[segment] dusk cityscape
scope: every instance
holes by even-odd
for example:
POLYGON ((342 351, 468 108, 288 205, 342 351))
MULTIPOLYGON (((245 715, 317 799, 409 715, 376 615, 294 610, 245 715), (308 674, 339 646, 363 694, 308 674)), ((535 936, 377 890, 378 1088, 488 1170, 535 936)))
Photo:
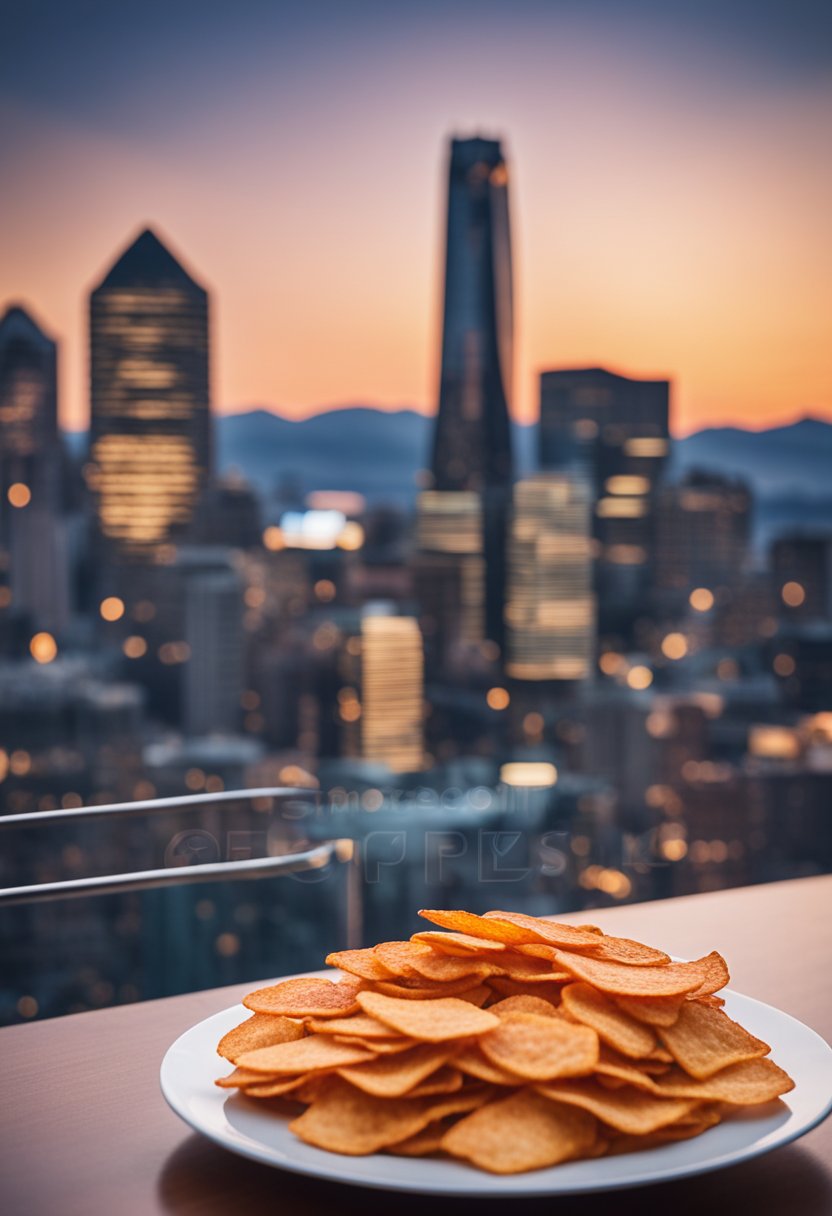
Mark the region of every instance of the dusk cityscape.
MULTIPOLYGON (((285 195, 256 158, 271 157, 258 120, 249 199, 214 256, 205 213, 222 209, 229 183, 146 184, 127 208, 115 176, 102 178, 94 234, 84 217, 57 258, 54 231, 34 240, 14 187, 0 272, 0 817, 44 815, 43 825, 7 822, 0 854, 0 888, 262 857, 334 840, 334 857, 318 872, 0 907, 0 1023, 24 1022, 317 966, 336 947, 414 933, 416 908, 503 907, 545 916, 832 872, 832 406, 827 346, 816 329, 797 342, 765 307, 745 274, 741 173, 723 178, 724 232, 740 256, 724 281, 697 248, 717 221, 679 208, 675 237, 630 198, 635 218, 623 234, 625 204, 592 188, 583 227, 571 184, 570 145, 553 157, 535 122, 523 123, 523 85, 514 104, 488 106, 481 92, 465 108, 454 91, 421 131, 405 206, 395 181, 400 149, 386 162, 386 128, 353 144, 370 184, 363 211, 351 177, 339 202, 344 145, 333 151, 332 175, 311 171, 310 216, 303 215, 290 180, 295 133, 274 136, 287 158, 285 195), (321 261, 306 284, 299 255, 288 247, 279 305, 271 314, 253 285, 260 245, 272 274, 269 226, 294 233, 321 261), (184 805, 114 819, 62 820, 56 813, 83 807, 222 794, 195 814, 184 805), (357 208, 354 233, 338 208, 357 208), (611 252, 609 232, 621 238, 621 261, 611 252), (423 264, 437 267, 432 297, 423 264)), ((748 220, 773 236, 793 227, 810 250, 823 184, 807 177, 805 223, 785 192, 748 220)), ((8 165, 27 178, 27 143, 48 147, 59 130, 21 92, 21 123, 7 145, 8 165)), ((66 155, 95 162, 84 83, 73 86, 66 155)), ((159 163, 170 157, 180 113, 158 134, 157 98, 134 133, 143 158, 160 139, 159 163)), ((788 273, 807 268, 801 307, 813 312, 822 257, 800 248, 788 273)), ((742 93, 741 72, 715 65, 715 90, 742 93)), ((763 122, 744 148, 753 193, 763 122)), ((772 281, 770 310, 790 305, 792 279, 772 281)), ((629 128, 636 177, 645 164, 637 124, 629 128)), ((685 189, 668 161, 668 202, 685 189)), ((606 113, 613 99, 601 89, 593 104, 606 113)), ((794 189, 803 147, 791 147, 794 189)), ((621 103, 642 107, 640 86, 621 103)))

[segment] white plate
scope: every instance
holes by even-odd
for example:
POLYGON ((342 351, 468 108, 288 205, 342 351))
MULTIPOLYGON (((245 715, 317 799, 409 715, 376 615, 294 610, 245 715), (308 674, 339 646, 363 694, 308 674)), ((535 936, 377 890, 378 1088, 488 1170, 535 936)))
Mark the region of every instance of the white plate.
POLYGON ((450 1159, 407 1158, 381 1154, 359 1157, 336 1155, 302 1143, 288 1129, 289 1117, 212 1084, 227 1065, 215 1052, 220 1037, 250 1014, 241 1004, 216 1014, 188 1030, 168 1049, 161 1068, 161 1089, 170 1107, 191 1127, 234 1153, 289 1171, 349 1184, 401 1191, 462 1195, 555 1195, 618 1189, 696 1175, 742 1162, 799 1138, 823 1120, 832 1110, 832 1050, 816 1033, 780 1010, 727 990, 725 1010, 755 1035, 772 1045, 772 1058, 795 1079, 795 1089, 782 1100, 732 1116, 698 1137, 646 1151, 577 1162, 512 1176, 495 1176, 450 1159))

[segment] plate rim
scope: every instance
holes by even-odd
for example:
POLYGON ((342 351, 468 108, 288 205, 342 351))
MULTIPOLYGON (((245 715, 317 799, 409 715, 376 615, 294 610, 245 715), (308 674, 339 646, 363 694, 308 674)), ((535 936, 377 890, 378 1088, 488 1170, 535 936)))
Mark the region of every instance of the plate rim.
MULTIPOLYGON (((463 1181, 451 1187, 441 1181, 398 1182, 382 1177, 357 1177, 344 1172, 344 1167, 336 1164, 312 1164, 292 1158, 276 1162, 266 1147, 261 1149, 228 1124, 221 1130, 199 1124, 170 1090, 170 1082, 166 1074, 172 1066, 172 1059, 183 1042, 208 1023, 240 1011, 243 1017, 250 1012, 240 1002, 216 1011, 187 1028, 169 1046, 161 1062, 159 1077, 161 1092, 169 1108, 193 1131, 229 1152, 270 1167, 302 1176, 355 1187, 399 1193, 472 1197, 481 1197, 486 1193, 495 1194, 494 1183, 503 1182, 499 1193, 505 1197, 528 1197, 580 1195, 631 1189, 699 1176, 746 1162, 793 1143, 819 1126, 832 1112, 832 1090, 826 1103, 809 1122, 800 1124, 772 1143, 755 1143, 724 1155, 680 1166, 675 1164, 663 1170, 652 1167, 649 1175, 605 1180, 597 1179, 587 1186, 567 1185, 554 1190, 550 1180, 543 1182, 544 1171, 528 1171, 515 1175, 496 1175, 482 1171, 472 1172, 470 1185, 463 1181), (514 1179, 523 1180, 522 1190, 508 1185, 514 1179), (534 1187, 535 1176, 541 1176, 541 1186, 534 1187)), ((815 1045, 829 1056, 832 1065, 832 1046, 815 1030, 784 1010, 731 989, 725 989, 725 995, 738 997, 773 1013, 816 1041, 815 1045)), ((333 976, 330 970, 301 972, 276 978, 273 983, 301 976, 333 976)), ((338 1154, 326 1154, 338 1161, 367 1160, 382 1154, 370 1154, 359 1158, 338 1154)), ((664 1145, 641 1151, 646 1157, 654 1156, 664 1145)), ((627 1154, 630 1159, 641 1154, 627 1154)))

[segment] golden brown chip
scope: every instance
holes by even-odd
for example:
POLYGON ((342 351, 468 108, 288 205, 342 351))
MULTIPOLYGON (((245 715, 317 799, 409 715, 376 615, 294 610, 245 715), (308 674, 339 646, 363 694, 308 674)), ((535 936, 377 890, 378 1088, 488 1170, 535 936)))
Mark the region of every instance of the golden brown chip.
POLYGON ((548 1001, 533 995, 517 995, 507 997, 489 1006, 489 1011, 499 1017, 503 1017, 507 1014, 513 1012, 521 1012, 534 1013, 544 1016, 554 1017, 558 1015, 557 1008, 548 1001))
MULTIPOLYGON (((555 1008, 560 1004, 561 986, 557 981, 526 983, 520 982, 504 977, 493 976, 488 981, 488 986, 495 992, 505 997, 516 996, 531 996, 545 1000, 555 1008)), ((567 980, 571 981, 575 978, 568 974, 567 980)))
POLYGON ((491 1102, 457 1123, 446 1132, 441 1143, 442 1149, 454 1156, 469 1160, 478 1167, 497 1174, 512 1174, 554 1165, 580 1156, 590 1150, 596 1139, 596 1125, 594 1119, 584 1113, 547 1100, 530 1090, 525 1089, 491 1102))
POLYGON ((492 968, 487 961, 479 959, 470 953, 464 957, 456 957, 441 953, 424 944, 409 941, 382 943, 374 949, 382 965, 388 968, 393 976, 417 976, 435 983, 452 982, 468 978, 472 984, 490 973, 492 968))
POLYGON ((239 1058, 239 1066, 247 1071, 272 1074, 276 1077, 288 1074, 303 1073, 324 1069, 333 1069, 359 1063, 373 1058, 372 1053, 357 1047, 338 1043, 333 1036, 312 1035, 293 1042, 287 1042, 245 1053, 239 1058))
POLYGON ((258 1084, 262 1084, 264 1079, 263 1074, 236 1067, 232 1073, 215 1080, 214 1084, 221 1088, 244 1088, 249 1085, 258 1084))
POLYGON ((491 956, 497 954, 506 948, 504 942, 470 936, 464 933, 454 932, 424 931, 412 935, 411 941, 427 944, 448 954, 467 957, 470 953, 491 956))
POLYGON ((420 1132, 396 1144, 390 1145, 386 1151, 394 1155, 413 1157, 426 1156, 439 1151, 442 1139, 449 1123, 438 1121, 430 1124, 420 1132))
POLYGON ((355 999, 359 986, 355 980, 346 979, 339 983, 317 977, 298 977, 248 994, 242 1001, 245 1006, 257 1013, 285 1015, 291 1017, 320 1016, 343 1016, 357 1011, 358 1007, 355 999))
POLYGON ((359 995, 359 1003, 364 1011, 403 1034, 413 1038, 429 1042, 441 1042, 473 1035, 480 1035, 500 1025, 500 1019, 470 1003, 452 997, 421 1001, 403 1000, 376 992, 363 991, 359 995))
POLYGON ((457 1093, 463 1086, 464 1077, 462 1073, 454 1067, 446 1066, 441 1068, 408 1092, 407 1097, 414 1098, 435 1095, 457 1093))
POLYGON ((622 997, 615 997, 618 1006, 635 1019, 653 1026, 665 1026, 672 1025, 678 1016, 682 1004, 685 998, 680 996, 662 998, 636 997, 622 997))
POLYGON ((262 1098, 271 1098, 291 1095, 295 1097, 297 1092, 307 1079, 302 1076, 286 1078, 279 1080, 263 1082, 261 1077, 261 1084, 257 1085, 246 1086, 242 1091, 247 1097, 262 1098))
POLYGON ((682 996, 687 992, 699 988, 702 983, 705 972, 699 961, 687 963, 672 963, 656 966, 634 966, 564 951, 557 951, 555 958, 557 963, 577 978, 611 995, 654 997, 659 996, 682 996))
POLYGON ((381 1057, 356 1066, 338 1069, 339 1076, 366 1092, 379 1097, 401 1097, 408 1093, 427 1077, 444 1066, 454 1053, 455 1047, 447 1044, 423 1043, 406 1052, 381 1057))
POLYGON ((470 976, 459 980, 446 983, 437 983, 422 978, 420 984, 413 981, 408 983, 376 981, 367 987, 372 990, 394 998, 421 1001, 449 997, 459 997, 469 994, 475 986, 479 987, 476 976, 470 976))
POLYGON ((556 981, 568 981, 572 978, 569 973, 554 965, 550 959, 537 958, 507 949, 500 959, 494 962, 493 973, 494 977, 505 977, 522 984, 549 983, 556 981))
POLYGON ((732 1064, 768 1054, 771 1047, 752 1035, 720 1009, 714 1009, 697 1002, 684 1002, 675 1024, 659 1031, 662 1041, 673 1057, 689 1075, 699 1079, 704 1079, 732 1064))
POLYGON ((478 937, 504 943, 526 943, 537 940, 529 931, 504 921, 494 921, 469 912, 458 910, 420 910, 419 915, 431 922, 444 928, 459 932, 467 936, 478 937))
POLYGON ((791 1091, 795 1084, 785 1071, 768 1058, 756 1058, 731 1065, 706 1079, 698 1080, 689 1077, 680 1069, 673 1069, 664 1075, 653 1078, 653 1092, 666 1096, 694 1098, 703 1101, 723 1102, 742 1106, 764 1103, 791 1091))
POLYGON ((627 1087, 612 1089, 602 1086, 596 1080, 588 1079, 550 1082, 537 1086, 539 1092, 550 1099, 578 1106, 592 1114, 607 1125, 625 1133, 645 1135, 676 1122, 695 1108, 697 1102, 687 1099, 664 1097, 639 1089, 627 1087))
POLYGON ((547 921, 522 913, 498 911, 494 910, 485 914, 485 919, 491 923, 512 926, 525 935, 521 940, 527 943, 540 943, 567 950, 584 946, 591 947, 599 941, 597 935, 580 928, 554 921, 547 921))
POLYGON ((371 948, 340 951, 328 954, 325 961, 329 965, 364 980, 382 980, 389 978, 389 974, 375 955, 371 948))
POLYGON ((714 994, 704 994, 698 995, 696 992, 687 996, 686 999, 695 1001, 709 1006, 713 1008, 722 1008, 725 1003, 725 999, 714 994))
POLYGON ((726 986, 730 979, 728 967, 723 957, 715 950, 697 961, 697 965, 703 970, 703 980, 701 984, 693 993, 689 994, 692 998, 709 996, 717 992, 722 988, 726 986))
POLYGON ((652 1075, 648 1072, 644 1062, 636 1062, 620 1055, 602 1044, 599 1060, 595 1067, 595 1073, 601 1081, 615 1081, 619 1084, 629 1084, 650 1092, 655 1092, 655 1087, 652 1075))
POLYGON ((307 1110, 290 1124, 290 1129, 304 1142, 330 1151, 351 1155, 362 1155, 375 1152, 415 1135, 431 1122, 431 1110, 435 1099, 385 1099, 371 1096, 340 1078, 329 1078, 307 1110))
POLYGON ((217 1054, 234 1063, 243 1052, 303 1037, 304 1031, 302 1023, 284 1017, 267 1014, 255 1013, 245 1021, 224 1035, 217 1047, 217 1054))
POLYGON ((344 1035, 336 1035, 333 1040, 339 1043, 359 1047, 376 1055, 386 1055, 399 1053, 417 1045, 415 1040, 402 1036, 398 1036, 394 1038, 382 1039, 373 1038, 367 1039, 358 1036, 344 1035))
POLYGON ((579 1076, 591 1073, 598 1060, 599 1046, 597 1033, 588 1027, 571 1024, 561 1019, 530 1013, 508 1013, 499 1022, 498 1027, 480 1039, 479 1044, 483 1053, 490 1061, 522 1078, 535 1081, 567 1076, 579 1076))
POLYGON ((466 1048, 453 1058, 453 1066, 466 1075, 487 1083, 507 1087, 517 1087, 523 1084, 523 1079, 505 1069, 488 1059, 476 1044, 466 1048))
POLYGON ((580 952, 587 951, 594 957, 625 963, 629 965, 657 965, 669 963, 669 956, 664 952, 629 939, 606 936, 594 930, 540 919, 518 913, 490 912, 485 915, 489 919, 506 920, 535 934, 535 940, 558 948, 580 952))
POLYGON ((474 988, 466 990, 458 994, 458 998, 473 1004, 480 1008, 484 1006, 489 999, 493 996, 492 990, 483 983, 474 988))
POLYGON ((357 1036, 364 1039, 389 1038, 391 1034, 390 1028, 365 1014, 360 1012, 345 1018, 336 1017, 322 1019, 310 1018, 307 1023, 308 1030, 315 1033, 357 1036))
POLYGON ((640 1058, 650 1053, 657 1045, 655 1033, 649 1026, 632 1018, 601 992, 584 983, 574 983, 563 988, 562 995, 562 1007, 576 1020, 593 1028, 604 1042, 629 1057, 640 1058))

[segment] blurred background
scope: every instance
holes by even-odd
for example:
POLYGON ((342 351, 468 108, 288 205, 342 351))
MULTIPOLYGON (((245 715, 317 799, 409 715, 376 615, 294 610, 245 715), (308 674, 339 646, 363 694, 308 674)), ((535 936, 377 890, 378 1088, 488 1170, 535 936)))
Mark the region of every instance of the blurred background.
POLYGON ((49 1016, 318 966, 331 948, 413 933, 418 907, 519 908, 541 915, 788 878, 832 870, 832 505, 831 161, 823 154, 832 115, 830 8, 819 4, 604 2, 307 3, 106 3, 4 0, 0 49, 0 810, 0 887, 273 855, 336 839, 331 861, 308 873, 0 908, 0 1023, 49 1016), (55 811, 198 794, 223 795, 204 806, 63 822, 55 811))

